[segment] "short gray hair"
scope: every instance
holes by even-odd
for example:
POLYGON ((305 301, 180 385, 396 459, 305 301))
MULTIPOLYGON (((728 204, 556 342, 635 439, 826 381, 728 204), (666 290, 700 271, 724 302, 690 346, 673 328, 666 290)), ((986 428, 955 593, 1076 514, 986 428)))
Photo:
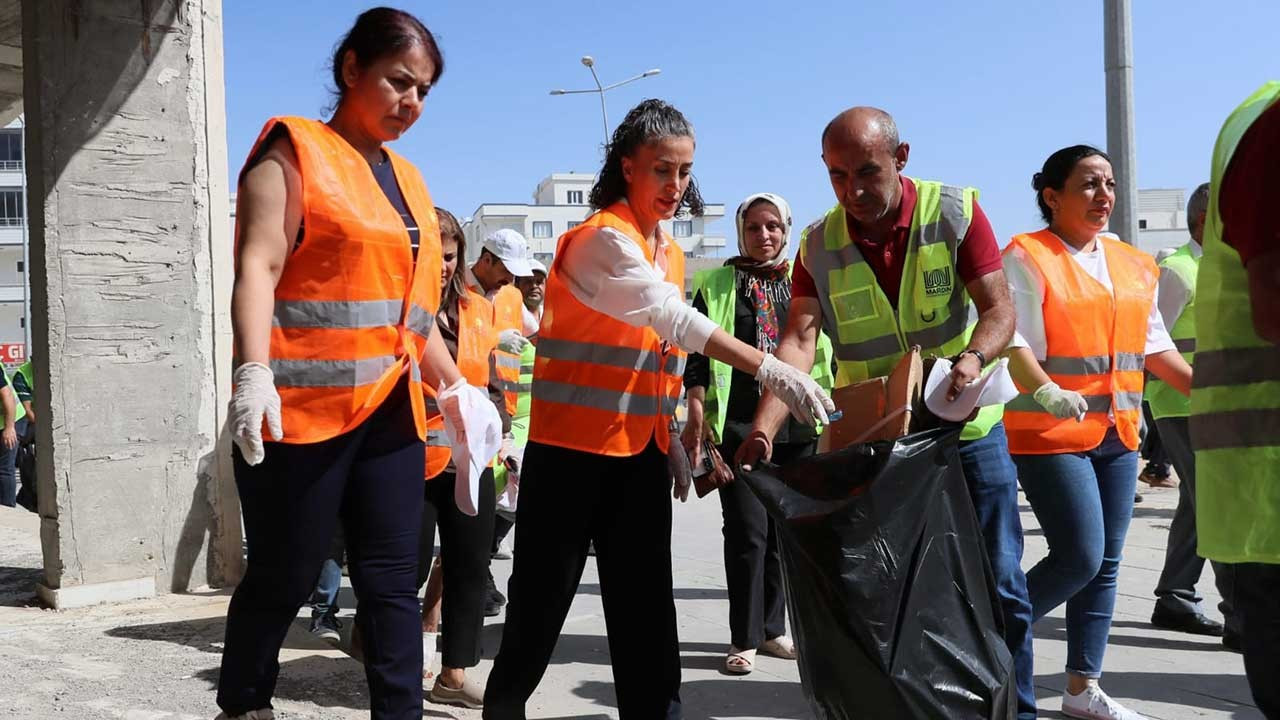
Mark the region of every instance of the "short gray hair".
POLYGON ((1198 218, 1207 212, 1210 198, 1210 183, 1203 183, 1194 190, 1187 202, 1186 210, 1188 227, 1193 226, 1198 218))

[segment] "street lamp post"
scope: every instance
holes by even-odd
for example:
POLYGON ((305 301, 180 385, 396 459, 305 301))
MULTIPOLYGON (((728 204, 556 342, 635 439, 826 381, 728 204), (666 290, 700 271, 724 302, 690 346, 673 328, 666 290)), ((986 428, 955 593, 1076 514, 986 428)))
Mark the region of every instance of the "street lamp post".
POLYGON ((551 95, 561 95, 591 93, 597 93, 600 97, 604 135, 604 143, 607 150, 610 141, 605 96, 607 91, 647 77, 658 75, 662 71, 657 68, 651 69, 630 78, 608 85, 602 85, 594 68, 594 60, 590 55, 581 57, 581 63, 588 68, 597 87, 593 89, 570 90, 558 89, 549 91, 551 95))

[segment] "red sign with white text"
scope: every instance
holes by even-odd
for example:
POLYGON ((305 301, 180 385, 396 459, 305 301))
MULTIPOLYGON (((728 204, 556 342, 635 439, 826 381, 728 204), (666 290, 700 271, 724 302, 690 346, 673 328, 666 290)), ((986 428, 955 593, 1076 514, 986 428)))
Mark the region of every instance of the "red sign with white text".
POLYGON ((0 362, 7 364, 21 364, 26 360, 25 343, 0 343, 0 362))

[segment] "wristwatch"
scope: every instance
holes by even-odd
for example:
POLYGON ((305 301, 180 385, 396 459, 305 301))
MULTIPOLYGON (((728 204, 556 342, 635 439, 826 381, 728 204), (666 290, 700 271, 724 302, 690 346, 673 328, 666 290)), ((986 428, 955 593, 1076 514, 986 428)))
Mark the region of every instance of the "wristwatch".
POLYGON ((972 354, 976 356, 979 361, 981 367, 985 367, 987 360, 982 352, 974 348, 967 348, 956 355, 953 362, 958 361, 964 354, 972 354))

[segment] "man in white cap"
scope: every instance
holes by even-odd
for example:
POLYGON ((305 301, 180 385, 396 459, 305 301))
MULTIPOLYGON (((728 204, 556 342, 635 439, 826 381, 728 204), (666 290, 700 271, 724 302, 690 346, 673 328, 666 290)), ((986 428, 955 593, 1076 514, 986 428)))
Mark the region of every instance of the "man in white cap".
POLYGON ((484 295, 494 305, 494 327, 499 331, 499 344, 493 355, 493 371, 503 389, 508 413, 514 415, 516 408, 521 353, 528 344, 523 332, 523 319, 524 305, 522 293, 512 284, 515 278, 532 276, 532 268, 527 258, 528 250, 527 241, 520 233, 509 229, 500 229, 486 236, 483 241, 480 257, 467 271, 466 282, 471 289, 484 295))
POLYGON ((532 273, 529 277, 516 278, 515 284, 522 294, 524 307, 523 320, 523 332, 526 338, 532 338, 537 332, 542 318, 545 284, 548 273, 547 268, 537 259, 529 261, 532 273))

